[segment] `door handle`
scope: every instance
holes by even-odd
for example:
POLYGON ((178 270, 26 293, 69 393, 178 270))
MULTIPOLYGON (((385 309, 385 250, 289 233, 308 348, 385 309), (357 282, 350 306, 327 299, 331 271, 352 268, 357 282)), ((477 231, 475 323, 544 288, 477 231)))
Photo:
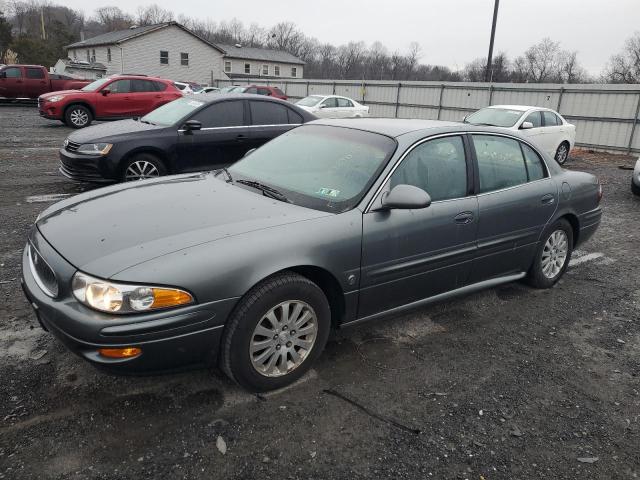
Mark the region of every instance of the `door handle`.
POLYGON ((544 205, 550 205, 554 203, 555 202, 555 198, 553 194, 547 194, 541 197, 541 203, 544 205))
POLYGON ((247 138, 247 136, 243 134, 239 134, 236 136, 236 140, 241 141, 246 140, 247 138))
POLYGON ((454 218, 455 223, 462 224, 468 224, 472 222, 474 218, 474 216, 472 212, 462 212, 457 215, 454 218))

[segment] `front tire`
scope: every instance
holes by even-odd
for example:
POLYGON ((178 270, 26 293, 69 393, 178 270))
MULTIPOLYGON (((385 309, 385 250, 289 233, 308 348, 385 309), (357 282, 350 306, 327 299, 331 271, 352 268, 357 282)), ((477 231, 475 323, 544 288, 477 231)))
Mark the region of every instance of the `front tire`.
POLYGON ((78 129, 86 127, 90 125, 93 119, 92 112, 86 107, 82 105, 72 105, 66 109, 65 114, 65 118, 64 123, 68 126, 72 128, 78 129))
POLYGON ((292 272, 283 272, 263 281, 248 292, 239 303, 227 323, 221 346, 220 366, 227 376, 246 389, 255 392, 261 392, 281 388, 296 381, 308 371, 324 349, 330 330, 330 308, 326 297, 320 288, 307 278, 292 272))
POLYGON ((631 189, 632 193, 638 196, 640 196, 640 186, 638 186, 632 179, 631 185, 631 189))
POLYGON ((139 153, 126 161, 122 169, 122 181, 127 182, 159 177, 167 174, 167 170, 164 164, 155 155, 148 153, 139 153))
POLYGON ((547 228, 544 233, 541 241, 536 251, 536 256, 528 274, 528 280, 531 285, 537 288, 551 288, 562 276, 565 272, 569 264, 573 248, 573 230, 569 222, 564 219, 560 219, 547 228))
POLYGON ((557 149, 554 157, 558 164, 563 165, 565 164, 569 156, 570 145, 565 141, 559 145, 557 149))

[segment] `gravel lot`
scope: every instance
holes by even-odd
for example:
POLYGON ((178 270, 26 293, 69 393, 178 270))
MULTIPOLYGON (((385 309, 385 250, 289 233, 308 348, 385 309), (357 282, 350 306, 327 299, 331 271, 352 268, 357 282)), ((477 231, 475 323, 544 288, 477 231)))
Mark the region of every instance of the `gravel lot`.
POLYGON ((336 332, 315 369, 296 386, 260 397, 246 393, 215 373, 199 371, 148 377, 118 377, 99 372, 67 351, 39 327, 20 289, 20 260, 27 233, 37 214, 49 204, 34 196, 76 193, 87 187, 75 185, 57 174, 57 148, 70 130, 58 123, 40 119, 32 107, 0 107, 0 297, 4 300, 0 306, 0 479, 116 479, 165 478, 212 479, 453 478, 466 479, 583 478, 622 479, 640 476, 640 200, 630 195, 630 171, 617 168, 632 165, 631 157, 575 152, 567 166, 597 174, 605 187, 603 224, 594 238, 576 253, 564 280, 551 290, 537 291, 517 282, 396 318, 336 332))

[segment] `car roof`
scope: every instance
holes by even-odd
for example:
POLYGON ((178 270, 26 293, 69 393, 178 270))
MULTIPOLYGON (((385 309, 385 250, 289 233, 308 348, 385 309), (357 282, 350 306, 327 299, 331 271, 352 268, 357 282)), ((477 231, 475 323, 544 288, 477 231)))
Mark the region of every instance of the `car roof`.
POLYGON ((525 112, 531 110, 538 110, 555 111, 549 108, 535 106, 515 105, 493 105, 485 108, 503 109, 514 110, 525 112))
POLYGON ((222 95, 216 95, 208 96, 201 94, 188 94, 183 96, 183 98, 187 98, 206 103, 213 103, 221 101, 232 100, 236 99, 243 100, 249 99, 274 102, 277 103, 281 103, 291 107, 299 108, 294 104, 274 97, 256 94, 234 93, 229 93, 222 95))
POLYGON ((156 77, 144 75, 119 74, 115 74, 106 78, 117 79, 133 79, 148 80, 168 82, 171 83, 172 81, 160 77, 156 77))
POLYGON ((462 123, 436 120, 410 119, 374 118, 361 118, 357 119, 322 119, 311 122, 309 124, 343 127, 357 129, 381 134, 392 137, 396 137, 408 133, 420 130, 434 129, 445 127, 461 127, 462 123))

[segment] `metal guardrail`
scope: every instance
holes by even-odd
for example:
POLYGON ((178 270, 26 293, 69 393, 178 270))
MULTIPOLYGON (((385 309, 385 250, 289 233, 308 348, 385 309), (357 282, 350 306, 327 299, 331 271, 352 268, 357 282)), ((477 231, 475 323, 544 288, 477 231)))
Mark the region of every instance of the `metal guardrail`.
POLYGON ((599 122, 598 134, 586 135, 575 144, 584 148, 616 151, 628 153, 640 153, 640 139, 637 132, 640 110, 640 87, 636 85, 505 84, 474 83, 366 81, 258 78, 215 80, 216 86, 224 86, 234 84, 255 84, 278 85, 290 98, 295 100, 314 93, 312 87, 319 87, 327 93, 339 94, 338 89, 356 88, 359 94, 351 97, 364 104, 391 108, 396 119, 403 108, 430 109, 434 119, 440 119, 445 112, 471 113, 480 107, 464 105, 464 92, 454 95, 448 95, 449 103, 444 101, 445 94, 452 90, 459 91, 477 92, 488 100, 482 106, 494 105, 496 94, 503 92, 523 94, 524 99, 517 103, 551 108, 562 114, 568 121, 599 122), (424 103, 404 102, 402 96, 404 89, 431 90, 431 95, 421 95, 433 99, 424 103), (603 104, 612 104, 622 113, 611 112, 607 115, 597 115, 597 109, 603 110, 603 104), (629 115, 631 106, 635 107, 635 117, 629 115), (545 98, 544 105, 538 100, 541 93, 545 98), (452 103, 451 98, 457 99, 460 103, 452 103), (624 136, 624 142, 620 142, 620 136, 624 136), (570 113, 577 110, 581 114, 570 113))

